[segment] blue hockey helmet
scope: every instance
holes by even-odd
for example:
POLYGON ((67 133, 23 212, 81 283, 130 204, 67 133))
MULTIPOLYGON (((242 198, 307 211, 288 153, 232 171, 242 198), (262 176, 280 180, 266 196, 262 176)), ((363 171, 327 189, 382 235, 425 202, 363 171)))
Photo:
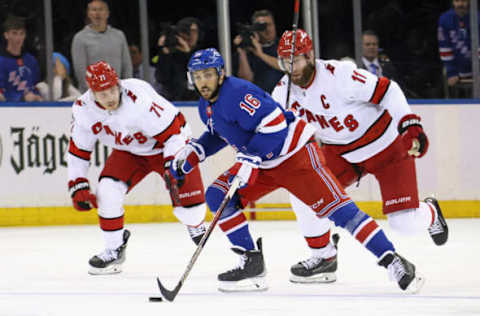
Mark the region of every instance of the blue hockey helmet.
POLYGON ((222 57, 218 51, 214 48, 206 48, 208 49, 199 50, 194 53, 190 59, 187 66, 188 72, 188 79, 193 85, 193 81, 191 75, 193 72, 209 68, 215 68, 219 76, 220 76, 224 67, 224 61, 222 57))

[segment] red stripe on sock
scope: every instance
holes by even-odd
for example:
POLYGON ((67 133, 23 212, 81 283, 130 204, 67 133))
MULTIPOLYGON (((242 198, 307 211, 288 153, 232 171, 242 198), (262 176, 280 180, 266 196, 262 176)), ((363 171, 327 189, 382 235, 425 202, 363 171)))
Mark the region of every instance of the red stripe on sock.
POLYGON ((367 224, 357 233, 355 237, 359 242, 363 244, 364 242, 370 235, 378 226, 378 224, 373 220, 372 220, 367 224))
POLYGON ((124 217, 122 214, 122 216, 115 218, 105 218, 99 217, 99 220, 100 226, 103 231, 114 231, 118 230, 123 229, 124 223, 124 217))
POLYGON ((246 218, 242 211, 237 214, 237 215, 231 218, 226 221, 219 224, 220 228, 225 232, 230 230, 236 226, 237 226, 245 222, 246 222, 246 218))
POLYGON ((432 218, 430 226, 432 226, 434 222, 435 218, 435 211, 433 207, 428 203, 426 203, 430 209, 432 216, 432 218))
POLYGON ((306 240, 309 247, 312 248, 322 248, 328 245, 328 244, 330 240, 330 230, 324 234, 320 236, 314 237, 305 237, 306 240))

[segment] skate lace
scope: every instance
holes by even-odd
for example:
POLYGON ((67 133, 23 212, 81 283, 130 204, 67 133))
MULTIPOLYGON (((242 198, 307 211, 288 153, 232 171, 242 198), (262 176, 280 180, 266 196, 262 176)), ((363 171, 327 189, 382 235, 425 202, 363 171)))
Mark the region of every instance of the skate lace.
POLYGON ((429 233, 432 235, 439 234, 444 232, 444 230, 440 221, 437 216, 437 218, 434 222, 428 229, 429 233))
POLYGON ((194 227, 196 226, 187 226, 187 229, 190 236, 192 238, 199 236, 205 233, 205 227, 203 223, 201 225, 194 227))
POLYGON ((403 276, 407 273, 404 265, 400 259, 401 258, 395 257, 394 258, 392 262, 387 268, 389 275, 390 280, 399 282, 403 276))
POLYGON ((240 255, 239 257, 239 261, 236 266, 232 269, 227 272, 230 272, 244 269, 246 261, 247 261, 247 256, 245 255, 240 255))
POLYGON ((307 270, 309 270, 315 267, 321 263, 323 259, 324 258, 318 257, 313 256, 305 260, 300 262, 300 264, 304 266, 307 270))
POLYGON ((111 261, 112 260, 116 260, 118 257, 118 253, 116 250, 112 249, 105 249, 101 254, 97 255, 99 258, 105 262, 111 261))

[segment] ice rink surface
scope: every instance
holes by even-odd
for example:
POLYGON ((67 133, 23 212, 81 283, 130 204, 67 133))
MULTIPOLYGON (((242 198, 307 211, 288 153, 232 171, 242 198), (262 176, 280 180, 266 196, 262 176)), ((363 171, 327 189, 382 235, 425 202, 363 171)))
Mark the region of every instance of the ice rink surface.
POLYGON ((402 293, 395 283, 389 281, 387 271, 377 266, 375 257, 343 230, 333 229, 340 234, 338 281, 331 284, 303 285, 293 284, 288 281, 290 265, 311 255, 294 221, 250 222, 250 229, 255 237, 263 237, 264 251, 268 272, 269 291, 256 293, 228 294, 217 291, 216 274, 234 267, 239 258, 230 250, 228 241, 217 227, 205 247, 185 284, 173 303, 150 303, 147 298, 158 293, 155 278, 157 274, 168 289, 175 287, 195 249, 183 225, 176 223, 140 224, 125 225, 132 233, 127 250, 127 259, 122 274, 107 276, 89 276, 87 262, 91 256, 103 250, 103 239, 98 226, 79 226, 8 228, 0 228, 1 279, 0 284, 0 316, 135 315, 202 316, 301 315, 410 315, 480 315, 480 219, 450 219, 450 240, 445 246, 436 247, 427 234, 414 237, 405 237, 391 232, 385 221, 378 221, 395 245, 399 253, 414 263, 427 280, 423 290, 416 295, 402 293))

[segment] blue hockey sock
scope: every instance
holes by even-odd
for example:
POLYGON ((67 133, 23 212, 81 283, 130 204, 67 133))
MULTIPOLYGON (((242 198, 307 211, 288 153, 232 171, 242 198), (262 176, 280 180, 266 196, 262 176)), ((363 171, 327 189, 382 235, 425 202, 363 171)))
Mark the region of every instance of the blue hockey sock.
MULTIPOLYGON (((255 247, 252 237, 250 233, 247 220, 243 212, 238 208, 239 200, 238 195, 234 195, 232 199, 224 210, 218 222, 221 229, 226 234, 232 245, 241 247, 247 250, 253 250, 255 247)), ((224 197, 225 193, 222 189, 212 184, 206 191, 206 200, 210 210, 214 213, 220 205, 224 197)))
POLYGON ((231 243, 235 246, 239 246, 247 250, 254 250, 255 246, 249 230, 248 223, 244 214, 239 209, 239 211, 226 218, 219 221, 219 225, 224 232, 227 236, 231 243))
POLYGON ((344 228, 350 232, 358 241, 378 258, 382 257, 382 255, 388 251, 395 251, 393 244, 389 241, 383 231, 378 225, 376 221, 368 215, 363 212, 352 202, 342 207, 329 216, 329 219, 333 221, 335 225, 344 228))

